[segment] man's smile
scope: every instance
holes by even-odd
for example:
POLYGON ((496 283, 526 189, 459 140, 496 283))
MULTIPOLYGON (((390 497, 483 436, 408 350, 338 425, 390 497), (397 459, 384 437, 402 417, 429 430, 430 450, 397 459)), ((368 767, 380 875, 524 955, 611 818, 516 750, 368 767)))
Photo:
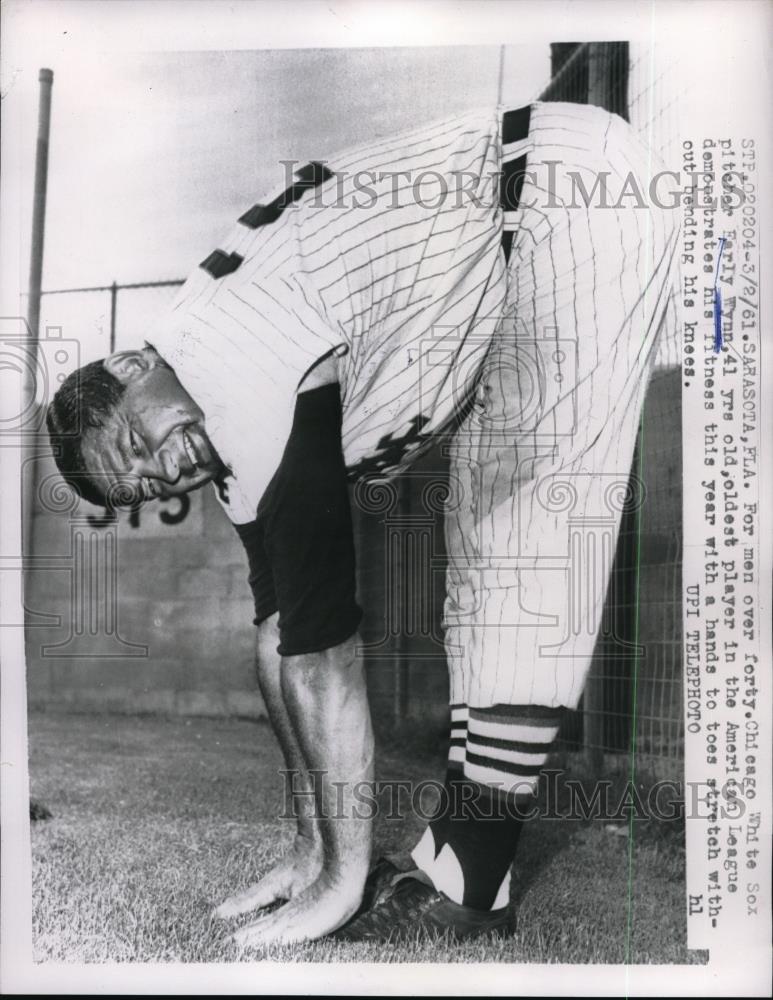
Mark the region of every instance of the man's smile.
POLYGON ((194 471, 198 468, 199 460, 196 453, 195 448, 188 431, 184 430, 182 434, 185 451, 194 471))

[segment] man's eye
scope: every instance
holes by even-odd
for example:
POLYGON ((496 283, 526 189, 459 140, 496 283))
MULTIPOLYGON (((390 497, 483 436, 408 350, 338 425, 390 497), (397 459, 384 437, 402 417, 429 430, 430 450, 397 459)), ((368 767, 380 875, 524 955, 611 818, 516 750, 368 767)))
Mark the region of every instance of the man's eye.
POLYGON ((140 443, 137 437, 133 431, 130 434, 130 446, 133 453, 136 457, 140 456, 142 451, 140 443))

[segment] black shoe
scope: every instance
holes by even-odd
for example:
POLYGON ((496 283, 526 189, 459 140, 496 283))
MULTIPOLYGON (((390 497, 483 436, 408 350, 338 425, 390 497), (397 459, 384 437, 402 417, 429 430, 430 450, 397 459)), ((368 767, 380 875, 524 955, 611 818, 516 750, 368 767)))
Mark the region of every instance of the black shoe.
POLYGON ((400 868, 386 857, 381 857, 375 863, 371 869, 366 880, 363 894, 362 909, 369 909, 378 904, 390 893, 395 880, 406 874, 406 870, 400 868))
POLYGON ((392 879, 390 887, 381 894, 381 900, 365 912, 359 913, 332 935, 335 939, 343 941, 393 941, 409 938, 414 939, 422 932, 435 936, 449 935, 455 940, 469 939, 487 933, 505 937, 513 932, 513 922, 508 907, 490 911, 482 911, 455 903, 433 887, 423 872, 417 869, 407 873, 401 873, 392 879))
POLYGON ((368 874, 364 886, 362 899, 359 908, 344 926, 348 926, 363 914, 379 904, 390 894, 394 880, 405 874, 404 870, 399 868, 385 857, 381 857, 375 863, 368 874))

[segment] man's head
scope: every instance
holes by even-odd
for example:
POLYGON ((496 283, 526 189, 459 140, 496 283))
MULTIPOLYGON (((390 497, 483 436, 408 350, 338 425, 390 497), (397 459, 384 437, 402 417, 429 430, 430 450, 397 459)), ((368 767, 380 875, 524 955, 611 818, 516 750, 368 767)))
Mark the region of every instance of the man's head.
POLYGON ((47 422, 52 444, 58 445, 57 466, 67 482, 88 501, 103 506, 117 506, 158 497, 164 498, 196 489, 223 472, 223 466, 207 436, 202 411, 181 385, 174 372, 151 346, 140 350, 118 352, 73 372, 58 390, 48 410, 47 422))

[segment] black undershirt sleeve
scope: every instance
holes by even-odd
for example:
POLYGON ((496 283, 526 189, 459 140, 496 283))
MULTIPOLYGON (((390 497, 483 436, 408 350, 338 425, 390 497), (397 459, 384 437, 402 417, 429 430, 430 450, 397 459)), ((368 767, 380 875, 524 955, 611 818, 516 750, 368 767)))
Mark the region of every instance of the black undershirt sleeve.
POLYGON ((256 521, 235 527, 247 551, 250 568, 250 583, 255 600, 256 624, 279 610, 280 654, 286 656, 321 651, 340 644, 355 632, 363 615, 356 601, 354 540, 346 471, 341 448, 341 410, 339 385, 335 383, 301 393, 297 398, 292 429, 279 467, 258 506, 256 521))

